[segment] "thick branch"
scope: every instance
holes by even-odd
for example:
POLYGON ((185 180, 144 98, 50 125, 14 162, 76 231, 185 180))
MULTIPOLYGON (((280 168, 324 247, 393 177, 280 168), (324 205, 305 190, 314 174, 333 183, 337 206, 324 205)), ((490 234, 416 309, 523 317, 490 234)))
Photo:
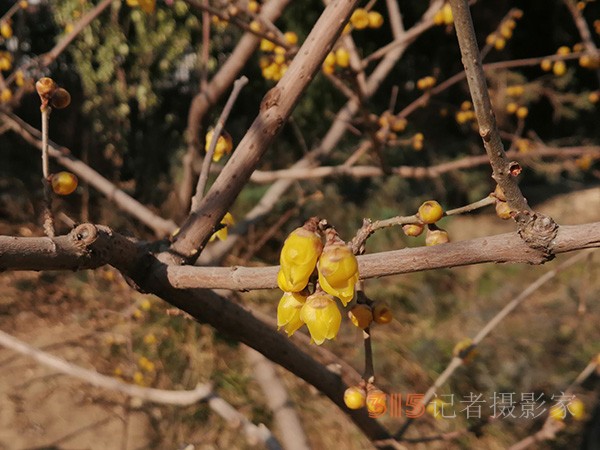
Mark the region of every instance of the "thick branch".
MULTIPOLYGON (((132 271, 132 260, 145 251, 145 246, 102 227, 84 223, 67 235, 51 239, 46 237, 34 238, 0 236, 0 270, 54 270, 63 269, 72 270, 94 268, 107 263, 126 271, 132 271)), ((545 251, 532 248, 525 243, 516 232, 428 247, 415 247, 358 256, 360 276, 365 279, 443 268, 485 263, 517 263, 540 264, 547 260, 545 251)), ((242 291, 257 289, 271 289, 277 287, 276 278, 279 266, 261 267, 205 267, 172 265, 164 267, 164 275, 172 286, 179 289, 192 288, 229 289, 242 291)), ((590 224, 560 227, 553 243, 552 255, 588 248, 600 247, 600 221, 590 224)))

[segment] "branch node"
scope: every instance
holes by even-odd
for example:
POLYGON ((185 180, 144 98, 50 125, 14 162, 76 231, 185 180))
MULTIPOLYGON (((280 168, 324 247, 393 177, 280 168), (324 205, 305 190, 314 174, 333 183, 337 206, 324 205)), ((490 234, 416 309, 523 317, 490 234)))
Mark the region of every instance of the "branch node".
POLYGON ((528 246, 536 250, 541 251, 548 260, 553 258, 553 254, 554 240, 557 235, 559 226, 551 217, 538 213, 527 211, 521 211, 515 218, 519 226, 518 233, 528 246))

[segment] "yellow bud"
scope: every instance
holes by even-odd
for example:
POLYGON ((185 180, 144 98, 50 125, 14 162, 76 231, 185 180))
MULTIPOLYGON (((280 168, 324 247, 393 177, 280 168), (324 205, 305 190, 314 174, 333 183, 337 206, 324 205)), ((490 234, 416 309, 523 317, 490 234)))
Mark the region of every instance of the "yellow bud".
POLYGON ((522 106, 518 108, 516 112, 516 115, 519 119, 523 119, 527 117, 528 113, 528 108, 524 106, 522 106))
POLYGON ((306 301, 306 297, 298 293, 285 292, 279 302, 277 309, 277 321, 278 331, 282 326, 289 337, 304 324, 300 317, 300 312, 306 301))
POLYGON ((375 29, 379 28, 383 25, 384 21, 383 16, 379 13, 375 11, 371 11, 368 13, 368 17, 369 27, 375 29))
POLYGON ((307 285, 310 277, 313 272, 320 254, 323 249, 321 239, 317 233, 306 228, 300 227, 293 231, 285 241, 281 251, 280 260, 281 267, 278 276, 278 284, 281 289, 286 292, 301 292, 307 285))
POLYGON ((392 116, 390 126, 391 124, 391 130, 395 132, 400 132, 404 131, 407 125, 407 120, 404 118, 398 118, 394 116, 392 116))
POLYGON ((49 99, 54 93, 58 87, 55 82, 51 78, 47 77, 43 77, 38 80, 35 85, 37 93, 39 94, 41 98, 45 99, 49 99))
POLYGON ((353 13, 350 19, 350 23, 357 29, 363 29, 368 27, 370 23, 368 13, 365 9, 361 8, 357 8, 353 13))
POLYGON ((435 230, 428 229, 427 232, 425 242, 426 246, 432 246, 440 244, 447 243, 450 241, 448 233, 442 229, 433 229, 435 230))
POLYGON ((434 418, 438 419, 442 418, 442 409, 445 404, 440 398, 436 398, 427 404, 425 409, 427 413, 434 417, 434 418))
POLYGON ((268 52, 273 51, 276 45, 275 43, 266 39, 262 39, 260 45, 260 50, 266 52, 268 52))
POLYGON ((433 200, 430 200, 425 202, 419 207, 418 212, 418 216, 424 223, 428 224, 435 223, 443 217, 444 213, 443 209, 437 201, 433 200))
POLYGON ((344 402, 349 409, 356 410, 364 407, 366 403, 366 391, 362 388, 358 386, 353 386, 346 389, 344 393, 344 402))
POLYGON ((466 111, 471 110, 473 105, 472 104, 470 101, 463 101, 461 104, 460 109, 464 111, 466 111))
POLYGON ((372 306, 373 319, 376 323, 381 324, 387 324, 391 322, 393 318, 393 314, 391 310, 387 304, 382 301, 376 301, 372 306))
POLYGON ((318 291, 307 298, 300 311, 300 320, 306 324, 309 330, 311 337, 311 341, 320 346, 326 339, 334 339, 338 333, 341 323, 341 314, 333 298, 329 295, 321 291, 318 291))
POLYGON ((259 33, 261 30, 262 29, 261 24, 257 21, 254 20, 250 22, 249 26, 250 30, 256 33, 259 33))
POLYGON ((247 7, 249 12, 255 14, 259 12, 260 8, 260 6, 258 2, 256 1, 249 1, 247 7))
POLYGON ((502 188, 498 185, 497 184, 493 194, 498 200, 506 202, 506 197, 502 188))
POLYGON ((552 69, 554 74, 557 76, 563 76, 566 72, 566 63, 563 61, 556 61, 554 64, 552 69))
POLYGON ((496 39, 494 43, 494 48, 497 50, 501 50, 505 48, 506 44, 506 40, 504 38, 500 38, 500 37, 496 39))
POLYGON ((336 64, 336 56, 334 52, 330 52, 326 57, 323 64, 325 65, 332 66, 336 64))
POLYGON ((369 390, 367 394, 366 403, 367 409, 369 413, 372 417, 378 417, 382 415, 386 412, 387 408, 387 401, 386 396, 384 392, 378 389, 374 388, 369 390))
POLYGON ((9 102, 12 98, 12 92, 10 89, 6 88, 0 92, 0 103, 5 103, 9 102))
POLYGON ((452 353, 454 357, 458 357, 462 359, 466 359, 470 355, 474 348, 472 340, 469 338, 465 338, 457 343, 454 347, 452 353))
POLYGON ((585 406, 583 402, 578 398, 574 398, 567 406, 568 410, 575 420, 584 420, 585 416, 585 406))
MULTIPOLYGON (((212 159, 214 162, 218 162, 223 156, 231 154, 233 147, 232 139, 230 135, 224 130, 222 130, 221 134, 217 140, 217 142, 212 159)), ((205 139, 205 151, 209 152, 208 151, 211 144, 214 133, 213 128, 207 132, 205 139)))
POLYGON ((348 312, 348 316, 353 324, 357 327, 363 329, 367 328, 373 320, 373 315, 372 311, 370 307, 364 304, 357 304, 348 312))
POLYGON ((556 53, 559 55, 566 55, 570 53, 570 48, 567 46, 563 46, 559 47, 556 53))
POLYGON ((325 74, 330 75, 334 73, 335 72, 335 68, 333 65, 323 64, 322 69, 322 70, 325 74))
POLYGON ((566 413, 566 407, 563 405, 558 404, 551 407, 550 410, 549 414, 551 418, 557 421, 562 421, 565 419, 566 413))
POLYGON ((449 25, 453 23, 453 16, 451 7, 447 2, 442 8, 442 12, 443 22, 447 25, 449 25))
POLYGON ((406 224, 402 226, 403 232, 408 236, 414 237, 418 236, 423 232, 424 228, 424 226, 420 224, 406 224))
POLYGON ((540 65, 543 71, 549 71, 551 70, 553 65, 551 60, 545 59, 541 61, 540 65))
POLYGON ((588 95, 588 100, 589 102, 594 104, 598 102, 600 99, 600 92, 596 91, 592 92, 591 91, 588 95))
POLYGON ((12 27, 8 21, 3 21, 0 25, 0 35, 6 39, 8 39, 12 37, 13 33, 12 27))
POLYGON ((339 298, 345 306, 351 301, 354 295, 354 288, 359 277, 357 260, 351 249, 343 243, 329 243, 324 247, 318 262, 319 282, 322 289, 331 295, 339 298))
POLYGON ((349 66, 350 60, 350 56, 348 52, 345 48, 339 47, 335 52, 335 61, 339 67, 345 68, 349 66))
POLYGON ((510 102, 506 105, 506 109, 507 113, 512 114, 514 114, 518 109, 518 104, 514 102, 510 102))
POLYGON ((284 35, 284 39, 287 44, 292 45, 292 46, 297 44, 298 42, 298 37, 296 33, 287 31, 284 35))
POLYGON ((77 187, 78 183, 77 177, 73 174, 69 172, 63 171, 52 175, 50 180, 52 188, 55 193, 59 195, 68 195, 75 191, 77 187))

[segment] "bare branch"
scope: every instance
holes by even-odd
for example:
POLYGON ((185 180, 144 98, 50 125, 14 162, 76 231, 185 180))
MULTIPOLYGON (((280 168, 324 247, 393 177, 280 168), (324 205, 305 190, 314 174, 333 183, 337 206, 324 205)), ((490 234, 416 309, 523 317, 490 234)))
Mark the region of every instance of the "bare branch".
POLYGON ((193 404, 206 399, 212 393, 212 387, 208 384, 197 385, 195 389, 186 391, 174 391, 150 388, 133 385, 112 377, 101 374, 93 370, 85 369, 34 347, 0 330, 0 345, 27 356, 39 363, 66 375, 79 379, 94 386, 120 392, 149 402, 184 406, 193 404))
POLYGON ((480 56, 467 0, 450 0, 463 63, 479 127, 479 131, 483 141, 493 172, 492 176, 505 193, 508 203, 512 209, 519 212, 530 210, 511 171, 510 162, 507 157, 498 131, 483 70, 480 56))

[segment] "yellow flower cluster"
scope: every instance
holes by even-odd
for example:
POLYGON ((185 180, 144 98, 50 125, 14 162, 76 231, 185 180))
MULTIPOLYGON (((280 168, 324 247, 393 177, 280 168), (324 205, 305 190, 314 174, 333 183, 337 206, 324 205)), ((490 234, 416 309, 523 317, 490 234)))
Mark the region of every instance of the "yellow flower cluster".
POLYGON ((326 339, 332 339, 337 335, 341 322, 341 314, 333 297, 338 297, 345 307, 354 296, 354 287, 358 279, 358 263, 350 248, 341 240, 333 229, 327 230, 327 244, 323 246, 318 229, 318 218, 311 218, 303 226, 293 231, 285 241, 280 256, 280 268, 277 279, 278 285, 284 293, 277 308, 277 320, 279 329, 283 327, 289 337, 305 323, 308 327, 312 341, 319 345, 326 339), (307 286, 316 266, 317 270, 319 286, 312 295, 308 295, 307 286))
POLYGON ((449 25, 453 24, 453 16, 451 8, 449 4, 445 3, 440 10, 435 13, 433 20, 435 25, 449 25))
POLYGON ((426 90, 430 89, 435 86, 435 85, 437 81, 435 77, 431 76, 427 76, 422 78, 417 81, 417 88, 420 90, 426 90))
POLYGON ((348 51, 344 47, 340 47, 334 51, 329 53, 326 57, 323 63, 322 67, 323 73, 330 74, 334 73, 336 66, 342 68, 347 68, 350 64, 350 56, 348 51))
POLYGON ((368 11, 363 8, 357 8, 353 13, 350 18, 349 24, 354 28, 359 30, 369 28, 375 29, 379 28, 383 25, 384 21, 383 16, 379 13, 375 11, 368 11))
POLYGON ((476 118, 472 103, 469 101, 464 101, 461 105, 459 111, 455 114, 455 119, 458 124, 464 124, 475 120, 476 118))
POLYGON ((516 115, 516 117, 520 119, 524 119, 527 117, 528 113, 529 112, 527 107, 525 106, 520 106, 515 102, 509 102, 506 106, 506 111, 508 114, 512 114, 516 115))
MULTIPOLYGON (((284 47, 277 45, 273 42, 267 39, 261 39, 260 50, 268 54, 260 58, 259 63, 263 77, 268 80, 279 81, 288 69, 288 56, 287 51, 284 47)), ((284 35, 285 42, 290 46, 294 46, 297 44, 298 40, 296 33, 292 32, 286 32, 284 35)))
POLYGON ((450 241, 448 233, 435 225, 444 215, 444 211, 441 205, 436 200, 428 200, 420 206, 416 215, 418 222, 403 225, 403 232, 408 236, 415 237, 421 234, 427 224, 427 229, 425 241, 426 246, 431 246, 449 242, 450 241))
POLYGON ((516 9, 511 12, 511 14, 500 25, 497 30, 486 37, 486 44, 493 47, 497 50, 503 50, 508 40, 513 37, 513 32, 516 27, 516 20, 521 18, 523 14, 522 10, 516 9))

